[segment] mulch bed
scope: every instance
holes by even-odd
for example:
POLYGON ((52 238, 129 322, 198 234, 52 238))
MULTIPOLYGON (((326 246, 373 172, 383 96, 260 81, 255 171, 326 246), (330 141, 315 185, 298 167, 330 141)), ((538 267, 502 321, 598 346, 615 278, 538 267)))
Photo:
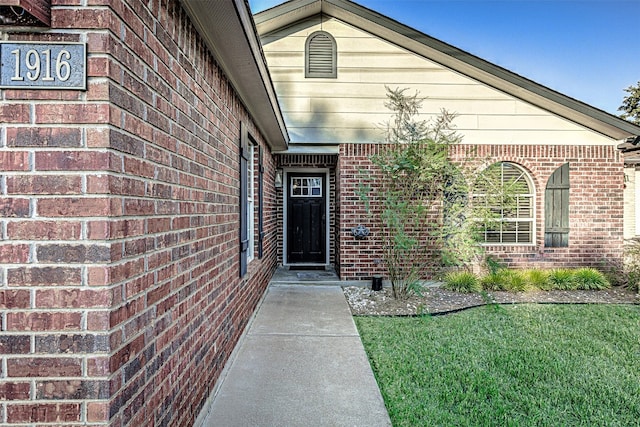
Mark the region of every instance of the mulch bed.
POLYGON ((620 287, 599 291, 545 291, 511 292, 494 291, 483 294, 454 292, 435 287, 426 288, 422 296, 414 295, 406 300, 400 301, 393 298, 390 288, 385 288, 381 291, 373 291, 367 287, 350 286, 344 288, 345 295, 350 306, 353 315, 413 316, 423 314, 445 314, 491 303, 507 304, 522 303, 589 304, 640 304, 639 293, 620 287))

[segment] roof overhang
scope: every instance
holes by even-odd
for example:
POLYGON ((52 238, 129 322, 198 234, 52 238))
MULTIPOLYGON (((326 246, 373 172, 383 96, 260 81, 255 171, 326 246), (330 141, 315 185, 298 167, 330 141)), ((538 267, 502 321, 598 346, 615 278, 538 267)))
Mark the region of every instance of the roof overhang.
POLYGON ((325 144, 291 143, 286 151, 278 151, 273 154, 297 154, 308 155, 339 155, 339 145, 335 144, 331 145, 325 144))
POLYGON ((560 93, 425 34, 390 18, 348 0, 293 0, 254 15, 256 26, 260 35, 265 36, 270 33, 321 13, 335 18, 436 62, 446 67, 552 113, 618 141, 622 141, 629 137, 640 135, 640 127, 613 115, 560 93))
POLYGON ((244 0, 181 0, 182 5, 189 15, 194 25, 235 89, 270 147, 274 150, 285 150, 289 142, 288 134, 266 63, 248 3, 244 0))
POLYGON ((617 148, 626 153, 634 153, 637 157, 640 150, 640 136, 631 136, 626 139, 623 143, 619 144, 617 148))

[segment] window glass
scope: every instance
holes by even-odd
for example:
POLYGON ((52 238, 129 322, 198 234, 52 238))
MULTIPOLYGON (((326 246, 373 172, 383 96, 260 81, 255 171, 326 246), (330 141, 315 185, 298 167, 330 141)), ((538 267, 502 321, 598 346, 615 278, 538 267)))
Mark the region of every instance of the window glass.
POLYGON ((478 180, 474 188, 473 201, 480 207, 484 207, 491 219, 483 224, 481 240, 485 243, 500 244, 522 244, 533 243, 534 201, 533 187, 527 175, 523 169, 513 163, 501 162, 493 165, 486 169, 478 180))
POLYGON ((247 256, 248 262, 254 258, 255 232, 255 223, 254 219, 255 211, 255 193, 254 189, 255 185, 255 150, 253 145, 249 145, 248 150, 247 175, 247 231, 248 243, 247 256))
POLYGON ((290 195, 293 197, 322 197, 322 178, 300 177, 302 178, 292 178, 291 183, 290 195))

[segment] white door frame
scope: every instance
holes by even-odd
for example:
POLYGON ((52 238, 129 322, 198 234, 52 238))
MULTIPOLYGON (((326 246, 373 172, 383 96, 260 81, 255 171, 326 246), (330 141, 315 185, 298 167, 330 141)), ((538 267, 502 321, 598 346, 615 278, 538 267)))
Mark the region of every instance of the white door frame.
POLYGON ((327 168, 301 168, 289 167, 283 169, 283 251, 283 265, 289 265, 287 258, 288 249, 287 244, 288 201, 289 193, 289 173, 301 173, 320 174, 324 173, 325 177, 324 195, 325 199, 325 260, 324 265, 330 265, 330 203, 331 205, 329 180, 330 178, 330 170, 327 168))

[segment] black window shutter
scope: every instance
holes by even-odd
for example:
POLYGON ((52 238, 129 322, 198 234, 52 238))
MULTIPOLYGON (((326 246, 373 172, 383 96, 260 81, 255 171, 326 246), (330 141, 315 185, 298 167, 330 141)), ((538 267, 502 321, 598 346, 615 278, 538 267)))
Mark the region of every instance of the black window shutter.
POLYGON ((258 258, 262 258, 263 254, 264 225, 263 220, 263 200, 264 174, 263 153, 263 149, 261 145, 259 148, 259 169, 258 192, 258 258))
POLYGON ((545 192, 545 247, 569 247, 569 197, 570 192, 569 167, 569 163, 565 163, 552 174, 548 181, 545 192))
POLYGON ((241 123, 240 154, 240 193, 239 200, 240 204, 239 208, 240 214, 240 231, 239 240, 240 246, 239 250, 240 262, 240 277, 243 277, 247 271, 247 255, 249 239, 248 236, 248 228, 247 217, 248 203, 247 199, 248 195, 248 160, 249 162, 248 137, 247 130, 244 124, 241 123))

